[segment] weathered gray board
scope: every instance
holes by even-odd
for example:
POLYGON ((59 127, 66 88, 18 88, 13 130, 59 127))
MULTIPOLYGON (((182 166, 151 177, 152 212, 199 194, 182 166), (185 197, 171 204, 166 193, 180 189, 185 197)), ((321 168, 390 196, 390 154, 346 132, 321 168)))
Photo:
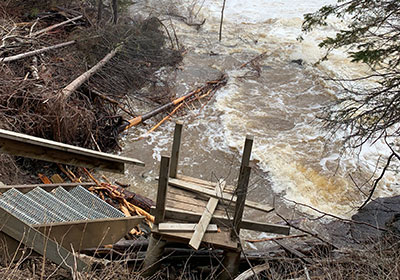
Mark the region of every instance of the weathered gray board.
POLYGON ((40 232, 17 218, 4 209, 0 208, 0 230, 14 239, 21 241, 22 245, 32 249, 36 252, 44 256, 55 263, 69 270, 72 267, 76 267, 78 271, 82 271, 87 268, 87 264, 77 258, 69 251, 62 247, 52 240, 44 235, 40 232))
MULTIPOLYGON (((242 220, 240 223, 240 228, 243 229, 253 230, 263 232, 273 233, 278 234, 289 235, 291 229, 287 226, 265 223, 248 220, 242 220)), ((195 213, 187 211, 170 208, 166 206, 165 213, 165 217, 176 220, 183 220, 186 222, 198 222, 201 216, 201 213, 195 213)), ((218 225, 225 226, 230 226, 233 222, 226 217, 214 215, 211 220, 211 223, 214 223, 218 225)), ((151 209, 151 213, 155 214, 154 213, 155 208, 153 206, 151 209)))
POLYGON ((144 166, 144 163, 136 159, 122 157, 79 147, 27 135, 6 130, 0 129, 0 152, 47 161, 71 165, 98 169, 112 172, 123 173, 125 169, 125 164, 136 164, 134 165, 144 166))

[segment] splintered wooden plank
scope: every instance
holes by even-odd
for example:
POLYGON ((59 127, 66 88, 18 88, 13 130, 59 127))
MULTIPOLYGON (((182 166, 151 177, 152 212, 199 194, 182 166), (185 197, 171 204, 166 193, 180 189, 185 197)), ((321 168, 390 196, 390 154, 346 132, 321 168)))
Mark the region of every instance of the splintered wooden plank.
POLYGON ((40 232, 17 218, 4 209, 0 208, 0 230, 4 233, 25 245, 29 248, 31 248, 36 252, 44 256, 48 259, 68 270, 75 266, 79 272, 87 269, 87 264, 78 258, 75 258, 73 254, 40 232))
MULTIPOLYGON (((273 233, 278 234, 289 235, 291 229, 287 226, 278 225, 274 224, 259 222, 245 219, 240 222, 240 228, 243 229, 253 230, 255 231, 273 233)), ((166 207, 165 212, 165 217, 169 219, 173 219, 182 220, 189 222, 198 222, 201 216, 201 214, 183 210, 166 207)), ((225 216, 213 215, 211 222, 216 224, 222 227, 226 226, 230 227, 232 225, 232 221, 225 216)))
MULTIPOLYGON (((173 186, 181 188, 187 190, 204 194, 214 197, 216 197, 215 191, 211 190, 190 182, 181 180, 179 179, 170 178, 169 180, 169 184, 173 186)), ((274 209, 266 206, 260 203, 255 202, 247 200, 246 199, 245 205, 246 207, 262 211, 268 213, 274 210, 274 209)), ((225 201, 231 202, 230 201, 236 202, 236 196, 233 196, 224 192, 221 198, 225 201)))
MULTIPOLYGON (((189 243, 190 246, 196 250, 198 249, 200 245, 204 235, 213 215, 219 201, 219 199, 214 197, 211 197, 208 202, 206 207, 201 217, 199 222, 196 227, 195 231, 189 243)), ((227 182, 223 181, 215 189, 215 193, 217 197, 221 196, 227 182)))
POLYGON ((60 183, 64 183, 64 181, 60 175, 58 174, 54 174, 50 179, 52 183, 57 183, 55 184, 60 183))
MULTIPOLYGON (((194 232, 197 224, 195 223, 160 223, 158 226, 159 231, 163 231, 161 232, 168 231, 189 232, 194 232)), ((206 230, 206 232, 218 232, 218 226, 215 224, 209 224, 206 230)))
POLYGON ((144 163, 136 159, 129 158, 113 155, 92 150, 79 147, 58 142, 14 132, 2 129, 0 129, 0 151, 9 154, 53 162, 98 169, 112 172, 123 173, 125 168, 125 164, 132 164, 142 166, 144 166, 144 163))
MULTIPOLYGON (((230 231, 226 229, 227 230, 221 230, 221 232, 215 232, 206 233, 203 238, 203 241, 209 244, 215 245, 224 248, 232 250, 238 248, 238 243, 231 240, 230 235, 230 231)), ((192 232, 175 232, 171 231, 163 232, 159 231, 158 227, 155 225, 152 229, 152 233, 161 234, 163 239, 167 239, 173 241, 187 242, 192 236, 192 232)))

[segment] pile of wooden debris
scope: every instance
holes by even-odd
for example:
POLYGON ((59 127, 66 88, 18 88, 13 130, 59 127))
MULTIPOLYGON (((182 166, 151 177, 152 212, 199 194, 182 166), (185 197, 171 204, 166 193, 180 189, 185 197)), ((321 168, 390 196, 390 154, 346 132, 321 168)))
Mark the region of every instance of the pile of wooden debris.
POLYGON ((155 73, 160 67, 167 66, 172 68, 181 61, 181 55, 179 51, 165 47, 166 38, 162 24, 158 19, 152 18, 138 22, 122 14, 118 17, 118 23, 110 22, 107 9, 103 9, 102 17, 98 18, 92 1, 68 1, 69 3, 60 3, 56 6, 49 3, 32 3, 36 1, 7 1, 0 4, 0 128, 6 129, 91 149, 106 151, 118 147, 118 129, 124 116, 135 117, 132 100, 138 98, 156 101, 168 99, 159 92, 138 97, 137 91, 147 83, 156 83, 159 79, 155 73))

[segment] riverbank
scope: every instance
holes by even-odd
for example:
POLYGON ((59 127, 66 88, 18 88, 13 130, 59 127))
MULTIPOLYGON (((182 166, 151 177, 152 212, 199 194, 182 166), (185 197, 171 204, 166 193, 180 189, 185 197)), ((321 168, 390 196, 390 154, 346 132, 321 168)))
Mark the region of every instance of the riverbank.
MULTIPOLYGON (((287 200, 293 198, 312 206, 326 205, 322 210, 332 210, 348 218, 356 211, 351 202, 358 202, 357 198, 347 199, 346 184, 336 184, 313 171, 321 169, 315 161, 307 157, 307 149, 321 161, 322 139, 304 122, 314 118, 313 111, 330 98, 326 85, 310 67, 294 62, 286 56, 280 61, 275 55, 279 50, 269 53, 268 58, 261 58, 248 66, 241 68, 243 64, 259 56, 254 47, 264 50, 267 46, 246 37, 244 45, 235 44, 244 38, 233 34, 241 28, 229 29, 228 40, 216 44, 217 32, 216 23, 204 30, 202 25, 191 25, 173 18, 179 41, 188 49, 179 70, 170 72, 162 70, 152 73, 158 78, 163 75, 163 81, 171 81, 168 90, 161 84, 154 83, 137 90, 129 104, 137 113, 146 112, 156 105, 148 96, 151 92, 180 96, 226 72, 231 73, 229 84, 203 106, 198 104, 175 115, 173 120, 183 120, 185 124, 180 165, 184 174, 214 181, 218 178, 226 178, 228 182, 233 182, 237 175, 242 144, 248 132, 256 136, 256 152, 251 164, 253 168, 249 197, 257 202, 274 205, 277 211, 269 215, 261 216, 254 212, 248 212, 246 217, 265 222, 289 223, 293 227, 292 235, 308 235, 282 241, 274 240, 274 236, 246 231, 242 234, 243 240, 254 239, 259 242, 246 242, 247 255, 242 257, 245 265, 248 259, 258 259, 252 266, 263 265, 263 277, 278 279, 350 279, 363 278, 368 279, 395 278, 398 273, 398 240, 389 235, 380 235, 376 240, 360 240, 351 235, 352 220, 324 219, 326 215, 287 200), (291 133, 300 128, 302 135, 299 139, 307 144, 299 151, 293 149, 301 146, 291 133), (290 107, 284 110, 277 105, 281 102, 290 107), (286 113, 296 107, 301 108, 293 114, 286 113), (248 46, 253 46, 249 52, 242 52, 248 46), (304 163, 297 159, 305 155, 304 163), (282 140, 292 137, 287 143, 282 140), (215 39, 205 39, 206 35, 215 39), (317 146, 307 146, 315 142, 317 146), (299 80, 305 82, 299 86, 299 80), (296 159, 290 156, 295 153, 296 159)), ((106 174, 108 178, 130 184, 133 191, 154 198, 159 158, 162 154, 171 152, 173 122, 168 122, 146 138, 140 139, 160 118, 125 133, 122 155, 138 157, 146 162, 146 169, 131 168, 121 177, 106 174)), ((172 248, 167 254, 163 270, 152 278, 210 279, 210 262, 198 267, 198 259, 209 259, 219 252, 200 252, 198 256, 194 252, 172 248)), ((97 269, 90 273, 81 275, 82 279, 139 279, 141 271, 138 267, 143 257, 144 250, 130 251, 120 250, 119 260, 112 262, 102 259, 110 257, 105 247, 103 255, 96 259, 89 258, 97 269)), ((70 279, 69 272, 58 269, 55 275, 55 266, 34 256, 17 265, 4 262, 0 272, 6 278, 47 278, 70 279)), ((89 142, 93 149, 103 134, 99 133, 89 142)), ((47 169, 40 163, 42 169, 31 168, 33 176, 47 169)), ((368 228, 375 232, 382 232, 374 227, 373 219, 368 221, 368 228)), ((50 59, 57 61, 63 54, 58 53, 50 59)), ((34 71, 29 70, 28 80, 32 79, 34 71)), ((121 103, 120 95, 111 95, 121 103)), ((336 164, 327 163, 330 171, 336 164)), ((328 159, 332 151, 322 155, 328 159)), ((248 264, 243 266, 241 273, 248 268, 248 264)), ((87 69, 83 65, 78 73, 87 69)), ((91 89, 92 83, 83 92, 91 89)), ((213 260, 212 265, 219 265, 213 260)), ((28 65, 21 68, 30 69, 28 65)))

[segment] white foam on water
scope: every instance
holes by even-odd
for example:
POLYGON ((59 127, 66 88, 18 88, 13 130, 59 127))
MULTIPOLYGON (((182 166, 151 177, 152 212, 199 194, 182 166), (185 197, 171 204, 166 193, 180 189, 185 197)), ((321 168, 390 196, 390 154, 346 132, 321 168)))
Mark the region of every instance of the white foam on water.
MULTIPOLYGON (((323 102, 339 94, 333 86, 322 78, 327 75, 342 78, 359 77, 367 73, 367 69, 358 64, 350 63, 345 50, 335 50, 328 61, 323 62, 317 66, 312 65, 324 55, 324 51, 318 47, 318 43, 327 36, 331 36, 345 25, 341 22, 331 18, 328 25, 317 29, 304 36, 304 40, 300 42, 296 39, 301 35, 302 14, 313 12, 324 5, 337 3, 333 0, 261 0, 245 1, 233 0, 227 1, 224 20, 223 41, 218 43, 219 20, 222 1, 206 0, 200 15, 207 19, 206 24, 197 32, 185 25, 177 23, 178 35, 186 46, 198 53, 206 53, 212 52, 231 56, 243 63, 265 51, 267 56, 259 62, 263 69, 262 79, 240 79, 249 69, 244 69, 228 71, 229 83, 217 92, 216 102, 205 110, 192 113, 199 115, 188 122, 189 128, 201 127, 201 143, 204 149, 215 149, 228 153, 242 151, 244 135, 251 134, 255 136, 255 143, 252 158, 258 161, 259 167, 270 175, 274 192, 283 194, 286 198, 310 205, 324 211, 346 217, 350 216, 364 198, 354 186, 348 175, 360 169, 367 179, 374 171, 377 160, 381 157, 387 156, 388 151, 384 144, 379 142, 372 145, 363 147, 359 154, 342 153, 342 143, 344 132, 331 136, 321 128, 321 123, 315 118, 321 113, 323 102), (288 63, 296 58, 305 61, 305 66, 296 68, 288 63)), ((153 157, 158 159, 165 149, 168 138, 162 130, 151 135, 148 143, 157 142, 153 157)), ((391 187, 391 183, 396 181, 395 173, 390 173, 379 186, 377 195, 391 195, 399 193, 391 187)))

